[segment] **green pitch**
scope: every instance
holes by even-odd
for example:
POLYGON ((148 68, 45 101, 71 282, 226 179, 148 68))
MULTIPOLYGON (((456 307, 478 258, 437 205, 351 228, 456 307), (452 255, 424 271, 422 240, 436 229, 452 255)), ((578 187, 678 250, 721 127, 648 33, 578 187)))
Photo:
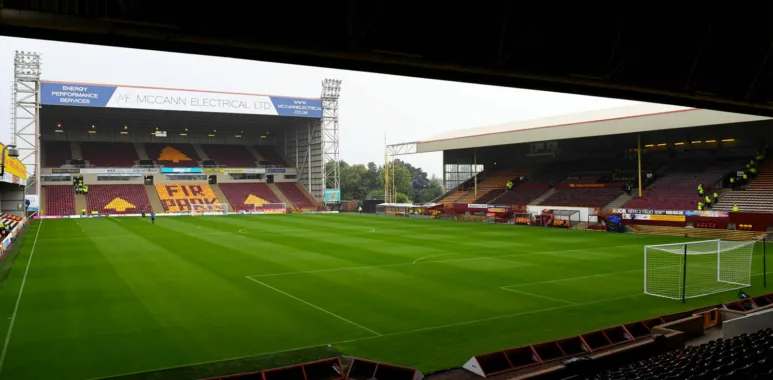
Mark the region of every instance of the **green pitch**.
MULTIPOLYGON (((44 220, 32 224, 17 245, 19 254, 0 292, 0 343, 3 339, 1 379, 76 379, 108 377, 199 364, 192 369, 155 373, 152 378, 199 377, 251 370, 340 353, 414 367, 426 372, 462 365, 471 355, 559 338, 646 318, 734 299, 734 292, 690 300, 686 303, 642 295, 643 245, 679 242, 683 239, 469 223, 350 215, 269 215, 217 217, 158 217, 155 226, 146 218, 44 220), (244 357, 225 366, 215 362, 244 357)), ((748 293, 763 294, 761 254, 754 257, 754 286, 748 293)))

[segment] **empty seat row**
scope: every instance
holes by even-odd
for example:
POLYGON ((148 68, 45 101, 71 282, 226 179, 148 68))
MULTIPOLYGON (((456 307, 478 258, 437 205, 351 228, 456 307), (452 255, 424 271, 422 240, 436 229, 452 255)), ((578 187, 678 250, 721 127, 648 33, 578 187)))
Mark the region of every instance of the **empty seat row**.
MULTIPOLYGON (((74 147, 71 142, 51 141, 41 142, 43 162, 46 167, 59 167, 70 164, 79 165, 86 164, 97 167, 132 167, 141 159, 135 144, 124 142, 77 142, 82 157, 73 157, 74 147)), ((198 167, 203 159, 192 144, 145 144, 138 149, 144 149, 148 159, 166 167, 198 167)), ((200 146, 206 154, 208 159, 214 161, 218 165, 232 167, 255 167, 259 161, 245 145, 227 145, 205 144, 200 146)), ((258 149, 263 160, 262 164, 267 164, 281 166, 291 166, 273 146, 260 146, 258 149)))
POLYGON ((744 334, 728 339, 720 339, 674 351, 669 352, 616 368, 603 371, 599 373, 585 378, 596 380, 617 380, 621 379, 642 380, 736 380, 769 379, 773 378, 773 329, 769 328, 751 334, 744 334))

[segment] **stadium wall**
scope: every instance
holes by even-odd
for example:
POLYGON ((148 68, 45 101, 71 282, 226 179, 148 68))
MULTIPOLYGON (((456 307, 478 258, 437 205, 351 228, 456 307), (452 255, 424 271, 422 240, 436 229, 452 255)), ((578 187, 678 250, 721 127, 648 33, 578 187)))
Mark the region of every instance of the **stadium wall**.
POLYGON ((24 217, 25 191, 25 187, 20 185, 4 183, 0 184, 0 212, 4 214, 9 214, 21 217, 24 217))
POLYGON ((298 126, 294 131, 285 131, 283 138, 278 144, 279 150, 283 152, 289 159, 296 163, 297 175, 298 173, 297 181, 305 186, 314 197, 318 199, 323 199, 325 187, 324 178, 324 167, 322 147, 323 137, 319 120, 310 120, 305 127, 298 126))

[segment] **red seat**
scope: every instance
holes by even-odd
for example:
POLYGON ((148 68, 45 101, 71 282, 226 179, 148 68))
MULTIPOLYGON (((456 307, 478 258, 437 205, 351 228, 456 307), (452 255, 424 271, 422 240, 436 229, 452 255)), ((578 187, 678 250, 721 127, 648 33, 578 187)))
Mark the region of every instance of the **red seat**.
POLYGON ((69 185, 44 185, 41 187, 45 190, 46 204, 46 215, 59 216, 75 215, 75 195, 73 186, 68 184, 69 185))
POLYGON ((283 158, 281 154, 277 152, 276 147, 272 146, 256 146, 256 149, 259 154, 264 160, 269 162, 269 165, 286 166, 293 166, 283 158))
POLYGON ((285 182, 281 183, 277 183, 276 185, 284 195, 292 204, 296 208, 312 208, 316 207, 314 202, 307 197, 306 194, 299 189, 297 184, 293 182, 285 182))
POLYGON ((132 167, 139 158, 133 143, 117 143, 95 142, 85 142, 81 144, 82 158, 97 167, 132 167))
POLYGON ((146 151, 151 160, 155 161, 160 165, 168 167, 200 167, 199 163, 200 159, 195 150, 191 144, 146 144, 146 151))
POLYGON ((137 214, 143 211, 150 212, 151 206, 147 194, 143 185, 90 185, 86 198, 89 212, 95 210, 102 214, 137 214))
POLYGON ((239 145, 202 145, 202 147, 206 153, 209 159, 216 161, 220 165, 224 166, 242 168, 240 167, 250 168, 256 166, 256 158, 249 152, 245 146, 239 145))
POLYGON ((41 141, 42 151, 42 155, 45 159, 44 164, 47 167, 52 167, 57 168, 68 163, 66 162, 72 159, 71 154, 70 142, 50 141, 41 141))
POLYGON ((223 183, 219 185, 235 212, 241 211, 265 208, 259 203, 270 203, 277 204, 282 203, 266 183, 223 183))

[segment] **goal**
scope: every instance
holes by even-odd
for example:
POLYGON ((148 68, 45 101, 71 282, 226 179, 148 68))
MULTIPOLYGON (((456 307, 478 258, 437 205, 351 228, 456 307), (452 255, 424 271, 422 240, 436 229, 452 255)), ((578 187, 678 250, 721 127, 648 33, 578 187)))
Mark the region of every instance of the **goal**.
POLYGON ((228 211, 228 205, 220 203, 214 203, 212 204, 191 204, 191 215, 195 216, 210 215, 227 215, 228 211))
POLYGON ((756 241, 733 241, 709 240, 672 244, 644 246, 644 294, 679 300, 704 296, 751 286, 751 275, 752 255, 756 241))
POLYGON ((273 214, 286 213, 287 207, 285 203, 267 203, 260 206, 254 204, 254 208, 252 210, 248 210, 252 213, 265 214, 273 214))

